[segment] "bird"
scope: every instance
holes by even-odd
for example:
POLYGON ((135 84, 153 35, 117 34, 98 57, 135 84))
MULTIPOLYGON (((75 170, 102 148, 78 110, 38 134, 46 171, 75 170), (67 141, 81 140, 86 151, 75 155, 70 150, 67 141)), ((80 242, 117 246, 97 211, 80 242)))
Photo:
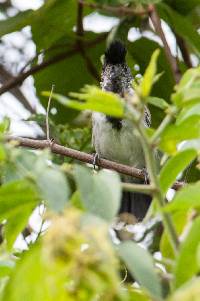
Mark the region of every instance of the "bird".
MULTIPOLYGON (((146 169, 144 154, 138 133, 136 133, 133 123, 129 120, 117 118, 98 112, 93 112, 92 117, 92 141, 95 151, 99 158, 102 158, 141 169, 146 169)), ((126 55, 127 51, 125 46, 121 41, 115 40, 108 47, 105 52, 103 65, 101 75, 101 80, 100 84, 102 90, 115 93, 122 97, 126 95, 134 96, 134 92, 132 84, 133 78, 130 69, 126 62, 126 55)), ((142 221, 147 212, 151 202, 151 196, 141 193, 123 191, 122 194, 121 206, 119 211, 119 215, 123 213, 134 216, 138 222, 142 221)), ((143 121, 144 127, 149 127, 151 124, 151 115, 148 109, 145 107, 143 121)), ((124 182, 133 183, 144 183, 144 180, 138 179, 128 176, 123 175, 120 179, 124 182)))

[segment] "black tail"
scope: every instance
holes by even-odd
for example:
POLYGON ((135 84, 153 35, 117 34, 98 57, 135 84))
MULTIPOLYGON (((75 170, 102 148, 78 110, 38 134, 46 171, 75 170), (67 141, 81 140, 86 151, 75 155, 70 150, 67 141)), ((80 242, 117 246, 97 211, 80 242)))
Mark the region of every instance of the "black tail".
POLYGON ((150 205, 152 198, 151 196, 141 193, 136 193, 125 191, 124 191, 122 196, 122 200, 121 207, 119 213, 127 213, 132 214, 136 217, 138 221, 141 221, 145 216, 150 205))

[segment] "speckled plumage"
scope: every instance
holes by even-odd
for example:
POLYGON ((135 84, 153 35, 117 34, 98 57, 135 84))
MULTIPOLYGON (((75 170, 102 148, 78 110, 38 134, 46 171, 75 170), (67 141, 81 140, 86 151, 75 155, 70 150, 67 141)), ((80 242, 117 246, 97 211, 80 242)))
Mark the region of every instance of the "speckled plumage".
MULTIPOLYGON (((123 120, 115 118, 99 113, 93 113, 93 144, 97 153, 98 153, 100 157, 120 163, 139 168, 145 168, 145 160, 140 140, 131 122, 127 120, 123 120)), ((133 79, 130 68, 127 65, 125 61, 126 50, 122 43, 118 42, 112 43, 105 53, 105 60, 102 71, 101 80, 101 86, 103 90, 110 91, 119 94, 122 98, 126 95, 133 95, 132 81, 133 79)), ((127 212, 135 215, 140 220, 143 218, 149 206, 150 200, 149 196, 142 194, 127 192, 123 194, 120 212, 127 212)), ((149 111, 146 108, 144 115, 144 126, 150 126, 151 118, 149 111)), ((127 177, 123 176, 121 180, 128 182, 139 182, 139 180, 131 177, 127 177)))

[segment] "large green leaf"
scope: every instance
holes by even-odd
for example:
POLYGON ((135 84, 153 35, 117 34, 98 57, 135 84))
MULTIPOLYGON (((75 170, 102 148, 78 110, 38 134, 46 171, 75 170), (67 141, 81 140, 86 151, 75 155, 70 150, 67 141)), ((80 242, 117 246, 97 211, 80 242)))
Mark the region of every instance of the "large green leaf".
POLYGON ((41 192, 41 197, 45 200, 48 207, 58 212, 63 210, 68 200, 70 192, 69 186, 67 180, 64 175, 60 170, 50 168, 46 168, 44 171, 39 174, 36 181, 39 188, 41 192))
POLYGON ((5 236, 7 243, 8 248, 11 249, 14 242, 18 235, 25 227, 28 221, 29 216, 33 210, 37 205, 39 201, 39 196, 34 185, 30 182, 26 180, 19 180, 7 183, 0 187, 0 219, 1 221, 5 219, 7 220, 5 227, 5 236))
POLYGON ((79 191, 80 191, 80 196, 85 208, 90 212, 106 220, 111 221, 118 212, 120 205, 121 197, 120 178, 116 173, 108 171, 101 171, 97 174, 93 174, 90 170, 84 167, 80 166, 76 166, 75 172, 75 176, 79 191))
POLYGON ((199 301, 200 291, 200 277, 192 279, 186 283, 178 289, 169 297, 168 301, 199 301))
POLYGON ((9 33, 21 30, 22 28, 31 23, 33 19, 34 13, 32 10, 26 10, 26 11, 18 13, 16 16, 8 18, 5 20, 0 21, 0 36, 2 36, 9 33))
POLYGON ((58 0, 60 1, 54 0, 45 1, 44 5, 39 9, 35 13, 35 17, 32 26, 33 41, 36 43, 37 49, 39 52, 42 49, 46 49, 50 47, 54 43, 67 33, 72 33, 73 27, 76 23, 76 11, 77 5, 74 0, 58 0))
POLYGON ((200 217, 199 217, 194 220, 194 221, 190 230, 187 236, 181 246, 176 262, 174 275, 175 275, 174 281, 174 285, 176 288, 179 287, 186 282, 199 271, 199 269, 197 261, 197 249, 199 245, 200 241, 200 217))
POLYGON ((187 211, 192 208, 196 208, 199 209, 200 207, 200 181, 199 181, 194 184, 189 184, 185 187, 181 189, 181 190, 177 192, 174 198, 170 203, 166 205, 165 210, 170 211, 187 211))
POLYGON ((131 241, 121 243, 118 247, 118 251, 121 258, 122 258, 130 272, 133 277, 139 282, 141 286, 148 290, 149 292, 152 296, 160 298, 161 296, 161 287, 160 282, 158 276, 155 271, 153 260, 149 253, 144 249, 139 246, 135 243, 131 241))
POLYGON ((175 181, 177 177, 189 164, 197 155, 196 151, 192 149, 187 149, 187 150, 180 152, 179 152, 173 157, 169 159, 162 169, 160 173, 159 180, 160 178, 160 186, 163 192, 164 193, 168 192, 167 191, 175 181))
POLYGON ((163 150, 170 154, 174 154, 177 150, 177 144, 185 140, 189 140, 193 139, 200 138, 200 120, 198 116, 190 116, 190 117, 186 119, 182 122, 177 125, 169 125, 161 135, 160 146, 163 150))
MULTIPOLYGON (((94 86, 86 86, 83 90, 82 88, 82 93, 71 93, 71 95, 83 101, 72 100, 65 97, 61 95, 54 93, 52 95, 53 98, 66 107, 82 111, 83 110, 90 110, 94 111, 101 112, 108 115, 120 118, 122 118, 124 113, 124 104, 121 98, 117 95, 111 92, 103 91, 100 89, 94 86)), ((43 95, 48 96, 50 95, 50 92, 44 92, 43 95)))

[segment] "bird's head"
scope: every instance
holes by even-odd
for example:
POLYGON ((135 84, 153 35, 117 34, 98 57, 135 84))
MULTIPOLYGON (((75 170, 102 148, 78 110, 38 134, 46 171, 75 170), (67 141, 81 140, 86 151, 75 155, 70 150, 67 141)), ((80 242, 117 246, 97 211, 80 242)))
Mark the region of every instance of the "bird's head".
POLYGON ((118 94, 123 97, 126 93, 130 93, 132 89, 132 87, 131 83, 133 78, 131 74, 130 68, 127 66, 126 61, 126 51, 127 53, 125 46, 119 41, 113 41, 107 49, 105 53, 104 63, 101 78, 101 85, 102 89, 106 91, 110 91, 118 94))

